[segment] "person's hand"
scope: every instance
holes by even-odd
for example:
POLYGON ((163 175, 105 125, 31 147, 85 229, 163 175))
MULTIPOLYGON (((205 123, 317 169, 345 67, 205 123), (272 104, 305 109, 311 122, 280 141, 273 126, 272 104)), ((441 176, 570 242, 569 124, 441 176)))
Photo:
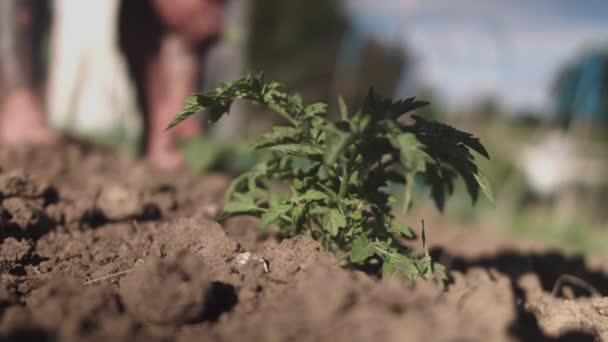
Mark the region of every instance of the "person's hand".
POLYGON ((58 141, 59 136, 48 127, 45 123, 41 102, 30 88, 22 88, 14 90, 6 96, 4 100, 0 105, 0 143, 11 145, 36 144, 53 143, 58 141))
POLYGON ((165 25, 181 36, 193 43, 199 43, 207 41, 218 36, 222 26, 226 4, 227 0, 152 0, 157 13, 165 25))

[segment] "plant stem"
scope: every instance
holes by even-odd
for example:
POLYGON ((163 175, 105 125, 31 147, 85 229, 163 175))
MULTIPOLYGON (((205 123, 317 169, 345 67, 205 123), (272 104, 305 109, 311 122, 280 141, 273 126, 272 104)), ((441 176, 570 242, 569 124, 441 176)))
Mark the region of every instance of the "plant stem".
POLYGON ((376 251, 383 255, 388 256, 392 255, 391 254, 391 253, 382 248, 376 243, 374 243, 373 246, 375 247, 376 251))
POLYGON ((343 170, 341 183, 340 186, 338 197, 339 199, 343 199, 346 195, 348 188, 348 183, 350 176, 350 165, 352 161, 354 153, 353 155, 352 153, 345 163, 343 170))

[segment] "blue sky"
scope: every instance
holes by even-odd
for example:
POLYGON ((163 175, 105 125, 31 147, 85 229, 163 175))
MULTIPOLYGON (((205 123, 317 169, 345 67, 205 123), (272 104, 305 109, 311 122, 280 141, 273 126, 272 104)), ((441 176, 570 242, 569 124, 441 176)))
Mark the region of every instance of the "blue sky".
POLYGON ((573 59, 586 49, 598 47, 608 49, 608 0, 512 0, 506 1, 486 0, 344 0, 345 9, 356 21, 359 26, 371 34, 390 43, 408 47, 416 57, 414 77, 418 83, 434 87, 449 106, 465 106, 480 95, 497 95, 509 109, 515 110, 529 108, 542 110, 547 108, 550 84, 560 66, 573 59))

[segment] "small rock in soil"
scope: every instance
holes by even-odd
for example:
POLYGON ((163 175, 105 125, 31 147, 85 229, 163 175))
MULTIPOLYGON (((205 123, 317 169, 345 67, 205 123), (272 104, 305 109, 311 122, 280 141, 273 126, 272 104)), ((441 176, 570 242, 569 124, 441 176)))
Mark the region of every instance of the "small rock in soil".
POLYGON ((130 217, 134 217, 141 214, 141 202, 138 192, 131 188, 118 184, 111 184, 102 186, 97 202, 98 208, 103 212, 104 216, 113 221, 123 220, 130 217))
POLYGON ((236 272, 240 272, 244 269, 252 268, 261 267, 265 273, 269 273, 268 263, 262 258, 250 252, 243 252, 243 253, 236 254, 231 263, 231 267, 232 271, 236 272))

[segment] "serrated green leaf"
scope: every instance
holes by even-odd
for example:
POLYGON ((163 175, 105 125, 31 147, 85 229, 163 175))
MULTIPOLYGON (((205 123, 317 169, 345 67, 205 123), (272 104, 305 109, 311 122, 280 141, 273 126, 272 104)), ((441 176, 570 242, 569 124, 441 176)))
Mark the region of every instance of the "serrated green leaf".
POLYGON ((424 145, 418 140, 414 134, 410 133, 403 133, 396 137, 392 142, 393 146, 399 149, 401 162, 408 172, 424 172, 426 168, 426 163, 432 160, 424 150, 424 145))
POLYGON ((312 117, 321 114, 325 114, 327 110, 327 105, 324 103, 315 103, 305 107, 304 112, 306 117, 312 117))
POLYGON ((406 113, 429 104, 429 102, 423 101, 417 101, 415 97, 414 97, 403 100, 399 100, 391 104, 390 109, 394 116, 395 119, 401 116, 406 113))
POLYGON ((337 193, 330 188, 324 184, 320 183, 316 184, 327 193, 331 197, 336 197, 337 195, 337 193))
POLYGON ((227 101, 225 102, 220 102, 213 104, 209 107, 205 107, 208 111, 207 118, 207 122, 210 123, 214 123, 218 121, 225 113, 228 113, 232 104, 232 101, 227 101))
POLYGON ((368 239, 364 236, 359 236, 353 240, 351 249, 350 254, 350 258, 351 262, 356 263, 361 262, 365 260, 375 254, 375 247, 369 243, 368 239))
POLYGON ((296 205, 291 212, 292 223, 296 225, 299 224, 301 220, 305 217, 307 208, 305 205, 296 205))
POLYGON ((275 145, 290 143, 296 142, 297 138, 301 131, 292 127, 285 127, 282 126, 278 127, 273 127, 271 132, 265 134, 256 139, 251 149, 258 149, 275 145))
POLYGON ((414 260, 410 257, 403 255, 394 253, 385 257, 384 258, 381 272, 383 277, 389 277, 393 275, 398 274, 406 277, 407 279, 412 280, 416 279, 419 275, 419 273, 414 260))
POLYGON ((338 102, 341 119, 344 121, 347 121, 348 119, 348 109, 346 105, 342 96, 338 96, 338 102))
POLYGON ((230 198, 237 195, 237 189, 238 191, 240 186, 241 188, 247 179, 248 181, 248 179, 250 172, 246 172, 242 174, 241 174, 231 181, 225 194, 226 198, 230 198))
POLYGON ((392 276, 395 272, 397 267, 395 262, 394 262, 389 258, 384 260, 382 265, 381 274, 383 278, 388 278, 392 276))
POLYGON ((393 220, 390 224, 389 229, 388 227, 389 232, 400 235, 408 239, 414 239, 417 237, 416 236, 409 226, 406 225, 393 220))
POLYGON ((362 115, 358 121, 355 129, 357 133, 358 132, 361 133, 365 131, 371 121, 371 116, 369 115, 362 115))
POLYGON ((303 194, 297 197, 297 201, 302 202, 308 202, 315 201, 326 200, 330 199, 329 195, 317 190, 312 189, 307 191, 303 194))
POLYGON ((283 144, 269 147, 269 149, 275 151, 283 153, 289 155, 311 159, 315 160, 317 159, 321 159, 323 155, 323 151, 320 147, 312 145, 304 144, 283 144))
POLYGON ((232 215, 237 214, 252 214, 257 213, 262 211, 263 210, 257 207, 257 206, 246 203, 240 202, 228 202, 225 206, 224 208, 224 212, 232 215))
POLYGON ((262 226, 266 226, 270 224, 276 223, 276 221, 280 219, 280 217, 286 214, 291 210, 292 206, 288 204, 281 204, 279 205, 271 206, 267 211, 262 214, 260 218, 262 226))
POLYGON ((375 92, 374 88, 370 88, 369 92, 364 101, 363 111, 372 115, 372 118, 377 121, 387 118, 390 114, 390 106, 392 102, 391 99, 385 98, 381 96, 375 92))
POLYGON ((277 206, 285 203, 286 201, 284 197, 276 192, 271 192, 273 193, 268 194, 267 199, 268 206, 272 207, 273 206, 277 206))
POLYGON ((477 152, 484 157, 489 160, 490 158, 489 154, 478 138, 476 138, 471 135, 467 133, 464 133, 468 135, 469 136, 463 139, 463 143, 470 148, 477 152))
POLYGON ((346 227, 346 218, 340 210, 335 208, 328 209, 324 217, 324 228, 333 236, 337 236, 340 229, 346 227))
POLYGON ((485 175, 479 167, 477 173, 474 174, 475 179, 479 185, 482 191, 488 200, 495 206, 493 190, 489 181, 485 176, 485 175))
POLYGON ((197 97, 196 95, 187 98, 184 102, 184 107, 178 112, 165 129, 165 131, 175 126, 186 119, 190 116, 197 113, 202 111, 204 108, 198 104, 197 97))
POLYGON ((326 140, 326 149, 323 158, 325 165, 332 165, 344 151, 348 146, 352 138, 352 134, 342 131, 336 127, 332 125, 328 125, 325 130, 326 140))
POLYGON ((480 143, 479 139, 473 136, 472 134, 460 131, 451 126, 433 121, 430 121, 416 115, 412 115, 412 118, 416 121, 414 128, 418 133, 424 135, 429 140, 434 140, 440 142, 444 149, 450 146, 455 146, 459 144, 463 144, 490 160, 490 156, 484 146, 480 143))
POLYGON ((266 175, 266 171, 267 165, 264 163, 260 163, 256 165, 255 165, 251 171, 249 172, 249 176, 247 182, 248 188, 250 193, 254 194, 257 193, 258 189, 258 179, 266 175))

